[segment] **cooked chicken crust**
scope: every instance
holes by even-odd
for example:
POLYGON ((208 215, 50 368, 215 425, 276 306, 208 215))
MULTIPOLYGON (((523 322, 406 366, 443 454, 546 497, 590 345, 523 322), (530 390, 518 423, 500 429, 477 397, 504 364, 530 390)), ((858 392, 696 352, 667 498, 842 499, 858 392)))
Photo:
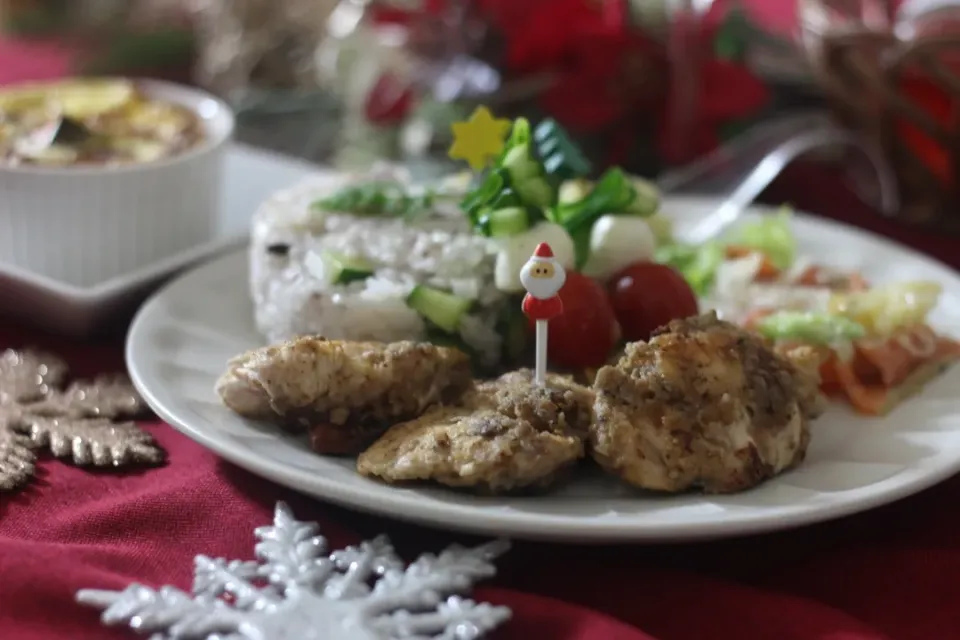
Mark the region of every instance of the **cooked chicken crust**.
POLYGON ((394 426, 359 457, 357 467, 359 473, 392 483, 429 480, 453 487, 471 488, 483 493, 500 493, 546 487, 556 480, 560 474, 584 456, 585 442, 592 417, 593 392, 559 375, 549 375, 544 387, 536 385, 529 369, 505 374, 493 381, 482 383, 455 406, 436 407, 417 419, 394 426))
POLYGON ((312 429, 312 445, 320 453, 356 453, 393 423, 415 417, 435 403, 455 401, 474 385, 469 358, 458 350, 426 343, 398 342, 390 344, 329 340, 319 337, 303 337, 250 351, 230 360, 226 371, 217 382, 216 389, 226 406, 243 416, 275 423, 292 430, 312 429))
POLYGON ((654 333, 649 342, 630 343, 618 364, 601 368, 595 380, 595 421, 590 434, 591 455, 602 467, 638 488, 678 493, 698 486, 709 493, 735 492, 749 488, 803 461, 810 438, 809 421, 820 414, 816 355, 809 349, 798 349, 782 356, 770 349, 761 338, 719 319, 713 313, 674 322, 654 333))

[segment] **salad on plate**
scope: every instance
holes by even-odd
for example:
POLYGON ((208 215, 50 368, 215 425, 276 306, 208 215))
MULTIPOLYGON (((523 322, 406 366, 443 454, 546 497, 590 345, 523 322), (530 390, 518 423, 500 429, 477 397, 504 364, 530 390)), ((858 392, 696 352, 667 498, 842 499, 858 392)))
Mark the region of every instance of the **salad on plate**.
POLYGON ((779 349, 805 345, 816 349, 822 361, 820 369, 822 389, 828 395, 846 400, 860 413, 882 416, 960 359, 960 342, 935 331, 927 322, 941 295, 941 286, 934 281, 902 281, 873 285, 862 273, 831 268, 801 254, 790 228, 791 212, 785 208, 777 215, 744 225, 725 238, 696 247, 667 242, 658 249, 656 259, 677 269, 700 296, 700 307, 716 309, 721 316, 765 337, 779 349))

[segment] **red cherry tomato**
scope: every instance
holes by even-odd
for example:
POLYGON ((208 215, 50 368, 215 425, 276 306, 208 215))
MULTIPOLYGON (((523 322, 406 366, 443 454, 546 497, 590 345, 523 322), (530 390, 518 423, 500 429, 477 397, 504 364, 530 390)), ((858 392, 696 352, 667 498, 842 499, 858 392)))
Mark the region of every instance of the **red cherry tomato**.
POLYGON ((598 367, 603 365, 619 339, 620 332, 607 294, 603 287, 590 278, 576 272, 567 272, 565 283, 558 294, 563 303, 563 313, 548 322, 548 358, 552 365, 573 369, 598 367))
POLYGON ((696 296, 681 274, 671 267, 651 262, 637 262, 625 268, 610 280, 610 297, 613 308, 626 340, 632 341, 649 339, 651 332, 673 320, 698 314, 698 304, 696 296))

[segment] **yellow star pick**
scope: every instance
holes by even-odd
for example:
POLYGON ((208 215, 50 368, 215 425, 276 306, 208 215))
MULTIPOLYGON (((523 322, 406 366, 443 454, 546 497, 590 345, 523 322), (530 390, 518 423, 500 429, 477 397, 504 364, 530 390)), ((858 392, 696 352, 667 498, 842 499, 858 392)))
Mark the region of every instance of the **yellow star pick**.
POLYGON ((452 124, 454 140, 448 154, 451 159, 461 159, 466 160, 474 171, 482 170, 489 160, 499 154, 504 146, 504 140, 511 127, 511 121, 503 119, 495 119, 489 109, 484 106, 478 106, 467 121, 452 124))

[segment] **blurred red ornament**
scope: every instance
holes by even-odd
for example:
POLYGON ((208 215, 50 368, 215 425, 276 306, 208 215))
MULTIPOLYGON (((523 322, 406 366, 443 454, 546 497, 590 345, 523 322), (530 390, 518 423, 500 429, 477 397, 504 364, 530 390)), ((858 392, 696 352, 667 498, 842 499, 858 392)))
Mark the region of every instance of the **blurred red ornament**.
POLYGON ((586 35, 599 32, 615 34, 624 30, 624 17, 627 13, 624 0, 478 0, 481 10, 494 24, 505 40, 505 64, 508 70, 515 73, 536 72, 570 63, 570 57, 576 55, 580 39, 586 35))
POLYGON ((566 126, 575 131, 590 131, 600 129, 629 115, 641 118, 661 100, 665 79, 665 64, 662 54, 641 34, 636 32, 596 30, 592 32, 581 32, 573 43, 567 65, 562 69, 555 85, 546 91, 541 101, 545 109, 566 126))
POLYGON ((373 24, 407 25, 419 17, 425 15, 437 15, 447 8, 448 4, 447 0, 422 0, 416 8, 406 6, 402 4, 398 6, 389 2, 372 1, 370 7, 371 20, 373 24))
MULTIPOLYGON (((960 121, 960 108, 955 97, 950 95, 940 86, 921 76, 904 78, 901 82, 901 91, 912 104, 948 133, 954 133, 960 121)), ((943 142, 932 137, 922 128, 906 118, 898 117, 895 122, 896 131, 902 141, 938 179, 945 184, 950 184, 953 174, 953 169, 950 151, 943 142)))
MULTIPOLYGON (((443 31, 455 25, 467 35, 466 15, 488 25, 497 37, 498 61, 491 61, 507 82, 533 77, 546 77, 551 80, 538 99, 540 107, 574 133, 582 135, 615 133, 607 144, 609 163, 623 163, 641 136, 653 137, 664 161, 681 164, 715 148, 720 141, 718 130, 728 123, 742 121, 757 114, 770 100, 768 88, 746 68, 735 62, 717 59, 712 52, 717 28, 706 27, 703 19, 691 24, 682 43, 683 61, 677 58, 674 46, 669 51, 629 22, 628 0, 428 0, 426 7, 415 13, 426 20, 405 22, 410 28, 410 47, 427 57, 441 58, 451 36, 443 31)), ((368 120, 377 124, 397 124, 408 115, 421 88, 402 85, 402 80, 386 74, 379 79, 367 98, 365 110, 368 120)), ((384 13, 380 19, 394 23, 406 20, 396 11, 384 13)))
POLYGON ((412 87, 402 81, 394 74, 387 72, 380 76, 368 94, 364 106, 364 116, 370 123, 383 126, 401 123, 408 115, 414 104, 414 96, 412 87))
POLYGON ((724 60, 710 59, 701 62, 695 102, 689 127, 676 127, 672 119, 679 110, 668 100, 661 115, 661 125, 657 129, 662 133, 657 143, 663 159, 672 164, 681 164, 714 150, 721 142, 718 131, 722 125, 755 115, 769 103, 770 92, 766 85, 744 65, 724 60), (681 141, 675 135, 684 136, 681 141))
POLYGON ((960 76, 960 48, 955 44, 960 36, 960 4, 947 0, 911 0, 903 3, 897 16, 896 34, 902 42, 934 42, 940 40, 952 43, 947 46, 928 49, 921 63, 903 70, 898 89, 912 106, 912 117, 898 114, 894 122, 895 132, 901 141, 942 184, 949 187, 955 180, 956 171, 953 162, 949 139, 957 135, 960 124, 960 93, 956 89, 960 76))

